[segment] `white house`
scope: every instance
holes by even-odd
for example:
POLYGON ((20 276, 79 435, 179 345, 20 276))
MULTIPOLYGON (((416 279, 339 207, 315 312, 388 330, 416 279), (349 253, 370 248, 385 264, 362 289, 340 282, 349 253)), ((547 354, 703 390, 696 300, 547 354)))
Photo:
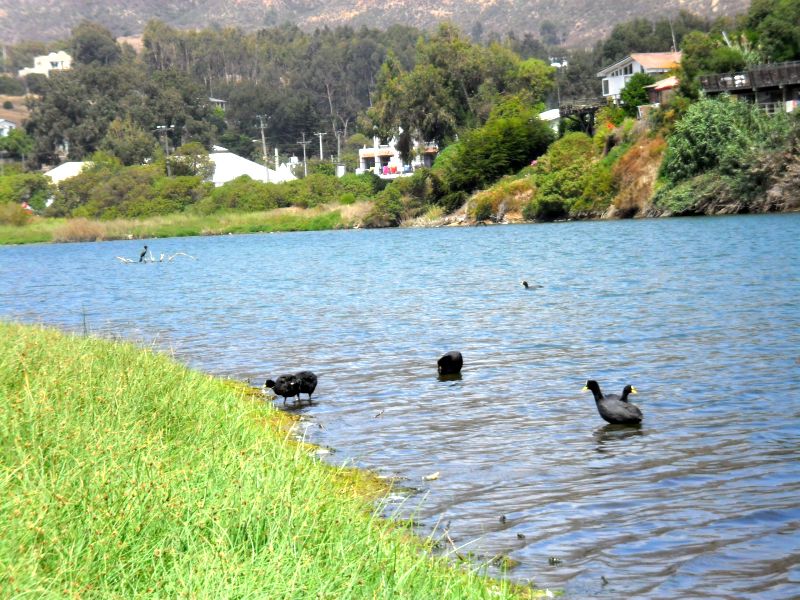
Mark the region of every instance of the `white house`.
POLYGON ((84 166, 92 164, 90 161, 67 161, 45 172, 44 175, 50 179, 53 184, 58 184, 65 180, 78 175, 83 170, 84 166))
POLYGON ((34 57, 34 66, 31 68, 24 68, 18 71, 20 77, 30 74, 41 74, 49 77, 49 71, 56 70, 67 70, 71 68, 72 57, 64 51, 52 52, 46 55, 38 56, 34 57))
POLYGON ((681 52, 659 52, 655 53, 635 53, 601 70, 596 75, 602 79, 602 93, 603 97, 618 103, 620 98, 620 93, 632 76, 637 73, 645 73, 656 76, 660 80, 660 75, 668 72, 679 66, 681 58, 681 52))
POLYGON ((413 145, 413 157, 410 164, 403 164, 399 151, 396 147, 397 139, 392 137, 389 144, 380 144, 379 137, 374 137, 372 147, 365 146, 359 150, 359 166, 354 173, 359 174, 371 171, 384 179, 393 179, 405 175, 411 175, 416 167, 431 167, 438 152, 438 145, 434 142, 428 142, 421 144, 415 141, 413 145))
POLYGON ((13 130, 17 127, 15 123, 6 119, 0 119, 0 137, 5 137, 13 130))
POLYGON ((269 169, 262 165, 249 160, 230 152, 225 148, 215 145, 208 156, 214 165, 214 173, 211 180, 217 188, 218 187, 243 175, 248 175, 251 179, 269 183, 281 183, 297 179, 287 164, 280 165, 278 170, 269 169))

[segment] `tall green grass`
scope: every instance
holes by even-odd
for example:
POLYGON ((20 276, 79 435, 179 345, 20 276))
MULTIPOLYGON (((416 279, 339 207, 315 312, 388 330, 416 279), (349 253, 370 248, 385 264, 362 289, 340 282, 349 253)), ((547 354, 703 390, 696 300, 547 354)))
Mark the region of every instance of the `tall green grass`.
POLYGON ((224 212, 205 215, 193 213, 179 213, 137 220, 131 219, 119 219, 102 221, 79 218, 69 219, 56 219, 34 218, 30 223, 20 226, 0 225, 0 244, 20 244, 38 242, 61 242, 113 240, 117 239, 178 237, 240 233, 323 230, 352 227, 360 223, 360 214, 350 206, 321 206, 307 209, 293 207, 256 212, 224 212))
POLYGON ((371 500, 351 472, 314 461, 306 446, 291 441, 277 422, 279 413, 238 385, 188 370, 165 356, 124 344, 62 334, 52 330, 0 323, 0 584, 2 598, 322 598, 451 599, 533 597, 537 592, 484 578, 474 571, 450 567, 443 559, 431 557, 423 544, 397 524, 377 517, 371 500))

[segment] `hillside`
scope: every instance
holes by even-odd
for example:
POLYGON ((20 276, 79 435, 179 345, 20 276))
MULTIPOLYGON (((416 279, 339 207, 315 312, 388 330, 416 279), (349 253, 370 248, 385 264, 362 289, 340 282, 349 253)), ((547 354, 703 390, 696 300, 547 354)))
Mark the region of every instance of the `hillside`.
POLYGON ((100 22, 119 35, 133 35, 140 33, 148 19, 158 19, 178 28, 203 28, 210 25, 235 26, 250 29, 275 26, 290 21, 306 29, 341 25, 383 27, 398 23, 426 29, 441 21, 451 21, 467 32, 533 33, 539 36, 544 22, 549 35, 569 45, 590 44, 608 34, 613 25, 636 17, 661 18, 683 9, 706 17, 744 12, 750 3, 746 0, 667 0, 658 3, 647 0, 567 0, 557 3, 547 0, 391 0, 381 3, 353 0, 242 0, 231 2, 227 0, 132 0, 128 2, 88 2, 81 0, 0 0, 0 40, 4 43, 16 43, 27 39, 52 40, 67 37, 72 27, 84 19, 100 22))

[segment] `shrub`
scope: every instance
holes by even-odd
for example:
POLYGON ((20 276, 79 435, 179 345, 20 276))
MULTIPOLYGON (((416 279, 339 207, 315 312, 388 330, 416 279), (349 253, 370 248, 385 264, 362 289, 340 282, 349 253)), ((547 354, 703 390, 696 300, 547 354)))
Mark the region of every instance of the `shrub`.
POLYGON ((0 95, 19 96, 25 94, 25 87, 22 81, 13 77, 4 75, 0 77, 0 95))
POLYGON ((538 197, 528 203, 523 209, 523 217, 528 220, 547 221, 551 221, 564 218, 568 215, 569 207, 560 197, 550 195, 538 197))
POLYGON ((0 202, 12 202, 18 204, 26 202, 36 210, 42 210, 51 191, 50 180, 41 173, 17 173, 0 177, 0 202))
POLYGON ((3 108, 9 110, 13 109, 14 107, 13 103, 9 100, 7 100, 3 102, 3 108))
POLYGON ((708 170, 719 168, 721 173, 730 175, 747 167, 756 149, 784 145, 788 131, 786 115, 768 116, 759 108, 724 97, 720 99, 703 99, 691 106, 682 120, 676 124, 673 134, 668 139, 669 143, 660 172, 672 185, 708 170))
POLYGON ((0 201, 0 224, 15 226, 25 226, 32 218, 31 214, 27 211, 17 202, 4 202, 0 201))
POLYGON ((487 195, 476 197, 470 204, 469 212, 473 219, 480 221, 491 219, 494 215, 492 198, 487 195))

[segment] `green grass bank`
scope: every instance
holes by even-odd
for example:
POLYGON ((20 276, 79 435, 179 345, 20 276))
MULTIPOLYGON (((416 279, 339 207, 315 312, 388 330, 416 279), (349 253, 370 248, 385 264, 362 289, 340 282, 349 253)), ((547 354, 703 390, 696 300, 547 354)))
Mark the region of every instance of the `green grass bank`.
POLYGON ((309 456, 309 448, 288 438, 284 415, 241 386, 186 369, 166 356, 130 345, 71 335, 37 327, 0 323, 0 595, 7 598, 357 598, 462 599, 540 597, 541 592, 482 577, 477 571, 452 566, 427 552, 425 543, 400 525, 376 516, 374 499, 386 490, 364 472, 328 466, 309 456))
POLYGON ((236 233, 304 231, 350 228, 359 224, 363 215, 369 210, 371 203, 364 202, 350 205, 326 205, 306 209, 294 207, 252 212, 226 211, 204 215, 192 213, 182 213, 138 219, 95 220, 82 218, 48 218, 34 217, 24 224, 18 225, 0 224, 0 245, 52 242, 85 242, 110 240, 179 237, 236 233))

